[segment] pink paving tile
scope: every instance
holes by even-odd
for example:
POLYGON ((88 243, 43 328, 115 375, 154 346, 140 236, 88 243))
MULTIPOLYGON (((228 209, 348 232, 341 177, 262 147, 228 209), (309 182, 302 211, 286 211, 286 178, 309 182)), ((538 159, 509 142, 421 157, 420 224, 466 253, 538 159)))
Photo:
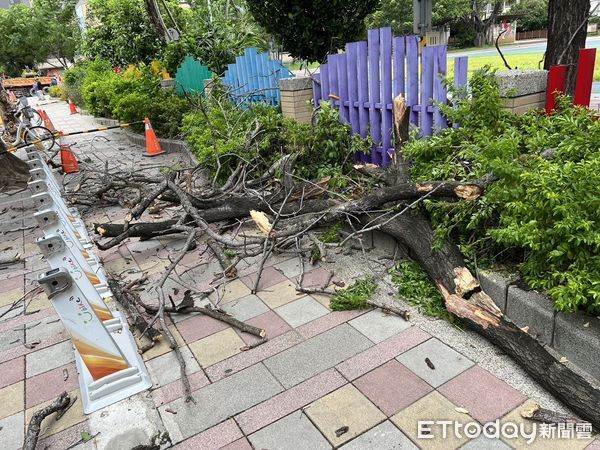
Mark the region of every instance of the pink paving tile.
POLYGON ((197 315, 177 323, 176 326, 178 330, 186 342, 191 343, 225 329, 229 326, 222 322, 204 315, 197 315))
MULTIPOLYGON (((278 271, 271 267, 266 267, 262 272, 258 288, 259 291, 266 289, 274 285, 287 280, 285 276, 278 271)), ((248 288, 253 289, 257 274, 255 273, 240 278, 241 280, 248 288)))
POLYGON ((434 389, 432 387, 397 361, 394 359, 385 364, 355 380, 353 384, 389 417, 397 413, 428 393, 434 389))
POLYGON ((466 408, 471 416, 482 423, 495 420, 525 401, 527 397, 479 366, 474 366, 438 388, 439 392, 457 405, 466 408))
MULTIPOLYGON (((302 285, 307 288, 312 287, 320 287, 324 288, 328 286, 324 286, 328 281, 330 279, 331 273, 330 271, 324 268, 318 268, 311 271, 305 273, 302 285)), ((331 280, 331 282, 335 281, 339 281, 338 277, 334 276, 331 280)))
POLYGON ((430 335, 416 326, 414 326, 393 336, 339 364, 336 368, 341 373, 350 381, 351 381, 390 360, 430 338, 430 335))
MULTIPOLYGON (((155 405, 158 406, 172 401, 183 396, 183 385, 180 379, 178 379, 155 390, 152 393, 155 405)), ((188 376, 191 386, 192 392, 205 386, 210 383, 205 374, 201 370, 188 376)))
POLYGON ((262 361, 267 358, 283 351, 303 341, 302 337, 294 331, 290 331, 248 351, 242 352, 217 364, 212 365, 206 369, 206 373, 211 381, 214 382, 224 378, 262 361))
POLYGON ((220 450, 252 450, 252 447, 246 438, 242 438, 228 445, 221 448, 220 450))
POLYGON ((0 294, 17 288, 23 288, 24 286, 24 276, 13 276, 15 277, 8 278, 0 283, 0 294))
POLYGON ((75 444, 81 440, 81 435, 83 432, 90 433, 89 422, 86 420, 58 433, 51 435, 46 438, 40 437, 36 448, 50 450, 59 450, 71 448, 75 444))
POLYGON ((25 367, 24 356, 19 357, 14 359, 0 364, 0 389, 4 387, 19 381, 23 380, 25 377, 25 367))
MULTIPOLYGON (((266 330, 268 339, 272 339, 292 329, 282 318, 273 311, 269 311, 246 321, 246 323, 266 330)), ((238 332, 241 338, 248 344, 257 342, 259 338, 250 334, 242 332, 238 332)))
POLYGON ((297 331, 306 339, 317 335, 355 318, 367 312, 367 310, 364 311, 356 310, 346 311, 333 312, 319 318, 297 328, 297 331))
POLYGON ((25 400, 27 409, 51 399, 57 397, 60 393, 65 391, 69 392, 75 389, 79 386, 77 373, 75 363, 71 363, 64 366, 56 368, 51 370, 27 379, 25 383, 25 400), (64 370, 67 370, 67 379, 65 380, 65 374, 64 370))
POLYGON ((0 363, 31 353, 56 344, 64 341, 68 339, 66 332, 62 332, 51 336, 43 340, 40 344, 33 348, 29 349, 22 345, 17 346, 10 349, 4 352, 0 352, 0 363))
POLYGON ((232 419, 229 419, 223 422, 180 443, 173 448, 178 450, 217 449, 243 438, 243 435, 238 427, 232 419))
POLYGON ((291 413, 324 396, 346 384, 346 380, 334 369, 330 369, 307 380, 236 416, 235 420, 246 435, 250 434, 270 424, 291 413))

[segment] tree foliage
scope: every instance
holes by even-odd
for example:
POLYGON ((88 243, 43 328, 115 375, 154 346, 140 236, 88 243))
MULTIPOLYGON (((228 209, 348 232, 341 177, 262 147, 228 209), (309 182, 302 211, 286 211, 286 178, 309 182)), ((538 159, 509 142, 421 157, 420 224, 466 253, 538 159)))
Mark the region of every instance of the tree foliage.
POLYGON ((382 0, 379 7, 371 14, 366 19, 367 28, 370 29, 390 26, 395 35, 403 35, 412 34, 413 30, 413 4, 412 0, 382 0))
POLYGON ((170 43, 163 54, 163 58, 169 71, 173 74, 186 55, 197 57, 215 73, 222 74, 229 64, 235 62, 235 57, 243 53, 244 48, 256 47, 262 50, 267 49, 267 43, 264 37, 265 33, 259 28, 241 1, 225 0, 214 0, 209 3, 200 2, 192 4, 192 8, 188 12, 182 31, 183 35, 181 40, 170 43))
POLYGON ((145 9, 143 0, 90 0, 88 4, 88 13, 86 21, 86 30, 84 45, 84 54, 90 58, 101 58, 109 61, 116 66, 140 63, 148 63, 159 56, 164 46, 161 39, 156 32, 145 9))
POLYGON ((69 61, 73 61, 80 36, 75 14, 75 0, 37 0, 31 8, 21 5, 16 5, 7 9, 0 9, 0 67, 10 75, 17 76, 27 67, 32 69, 49 58, 57 58, 62 66, 66 67, 69 61))
POLYGON ((521 0, 521 1, 512 5, 510 10, 510 14, 518 14, 523 16, 518 19, 518 31, 533 31, 546 29, 548 25, 548 0, 521 0))
POLYGON ((293 57, 314 61, 322 61, 327 54, 344 47, 346 43, 352 41, 361 36, 365 28, 365 17, 374 11, 378 4, 379 0, 263 0, 247 0, 249 9, 257 22, 280 41, 286 51, 290 52, 293 57))
POLYGON ((76 0, 35 0, 33 3, 33 9, 38 35, 37 47, 45 58, 56 58, 65 68, 68 67, 68 62, 73 62, 81 39, 81 33, 75 10, 76 0))

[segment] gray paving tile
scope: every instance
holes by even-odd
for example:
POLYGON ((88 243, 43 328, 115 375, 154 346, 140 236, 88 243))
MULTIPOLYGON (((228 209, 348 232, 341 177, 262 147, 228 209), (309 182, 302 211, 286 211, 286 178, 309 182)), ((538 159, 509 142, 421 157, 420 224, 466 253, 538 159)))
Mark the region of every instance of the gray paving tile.
POLYGON ((299 299, 279 307, 274 310, 290 325, 295 328, 316 319, 329 313, 329 310, 320 303, 310 296, 306 296, 299 299))
MULTIPOLYGON (((179 364, 176 357, 175 352, 172 351, 152 359, 145 364, 151 376, 153 382, 160 385, 164 385, 181 378, 181 373, 179 364)), ((200 370, 200 366, 187 346, 179 348, 186 363, 186 373, 191 374, 200 370)))
POLYGON ((0 441, 4 450, 17 450, 22 448, 24 437, 24 412, 20 412, 18 413, 0 420, 0 441))
POLYGON ((451 348, 434 338, 432 338, 396 358, 400 362, 407 367, 432 386, 437 387, 458 375, 473 365, 473 362, 451 348), (434 368, 430 368, 425 359, 428 358, 434 368))
POLYGON ((333 329, 318 335, 264 361, 265 364, 271 373, 287 388, 291 387, 327 369, 368 348, 372 345, 370 341, 346 323, 333 329))
POLYGON ((359 436, 355 439, 339 448, 345 450, 362 450, 366 449, 389 450, 396 450, 400 449, 405 450, 416 450, 419 448, 414 445, 410 439, 395 426, 391 422, 386 421, 359 436))
POLYGON ((291 279, 292 278, 300 275, 302 269, 298 258, 294 258, 286 260, 280 263, 275 264, 273 267, 277 270, 281 271, 285 276, 291 279))
POLYGON ((74 361, 74 352, 70 340, 68 340, 45 348, 26 355, 26 374, 27 378, 67 364, 74 361))
MULTIPOLYGON (((18 327, 20 328, 0 332, 0 349, 3 351, 19 345, 23 345, 25 342, 24 331, 23 327, 18 327)), ((21 310, 22 313, 22 307, 21 310)))
POLYGON ((313 450, 329 449, 333 448, 302 411, 297 411, 247 437, 255 449, 284 450, 310 449, 313 450))
POLYGON ((44 319, 40 322, 36 322, 26 326, 25 331, 27 344, 37 341, 42 341, 51 336, 66 331, 61 321, 55 316, 51 316, 51 317, 44 319))
POLYGON ((220 307, 227 312, 233 315, 237 319, 243 321, 250 319, 269 311, 269 307, 262 302, 256 295, 251 294, 241 298, 221 305, 220 307))
POLYGON ((193 395, 195 402, 186 403, 182 397, 159 408, 162 419, 174 443, 189 437, 213 426, 283 391, 282 387, 262 364, 257 364, 244 370, 198 390, 193 395), (177 415, 164 410, 177 411, 177 415))
POLYGON ((348 322, 351 325, 375 343, 381 342, 405 329, 410 328, 411 324, 407 321, 397 316, 390 314, 384 314, 380 309, 376 309, 348 322))

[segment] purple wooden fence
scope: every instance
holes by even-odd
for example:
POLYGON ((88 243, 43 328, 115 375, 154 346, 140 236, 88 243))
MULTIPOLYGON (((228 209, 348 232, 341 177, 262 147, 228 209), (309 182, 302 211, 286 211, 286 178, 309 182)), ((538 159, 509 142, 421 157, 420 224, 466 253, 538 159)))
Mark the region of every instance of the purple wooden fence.
MULTIPOLYGON (((357 155, 357 160, 388 166, 393 148, 392 101, 398 95, 402 93, 411 109, 410 122, 419 128, 421 136, 429 136, 437 129, 445 128, 448 124, 434 102, 445 103, 447 92, 440 76, 445 76, 447 72, 447 46, 424 47, 419 57, 417 36, 392 37, 391 27, 369 30, 367 41, 347 43, 345 53, 328 55, 327 64, 322 64, 312 89, 316 106, 322 101, 331 101, 339 110, 341 121, 350 124, 353 133, 366 137, 369 132, 375 144, 370 155, 357 155)), ((467 80, 467 57, 455 58, 455 86, 465 85, 467 80)))

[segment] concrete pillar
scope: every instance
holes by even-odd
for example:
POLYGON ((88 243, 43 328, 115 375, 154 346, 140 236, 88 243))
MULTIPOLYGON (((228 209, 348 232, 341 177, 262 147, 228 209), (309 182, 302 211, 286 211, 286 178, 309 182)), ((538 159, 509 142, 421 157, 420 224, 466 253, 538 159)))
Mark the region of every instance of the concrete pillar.
POLYGON ((542 109, 545 107, 548 71, 544 70, 512 70, 508 71, 501 71, 496 73, 496 79, 498 83, 503 102, 504 108, 515 114, 523 114, 532 109, 542 109))
POLYGON ((313 99, 312 84, 311 78, 307 77, 296 77, 294 78, 280 79, 279 84, 281 95, 281 107, 283 116, 291 118, 300 123, 310 123, 313 107, 310 101, 313 99))

